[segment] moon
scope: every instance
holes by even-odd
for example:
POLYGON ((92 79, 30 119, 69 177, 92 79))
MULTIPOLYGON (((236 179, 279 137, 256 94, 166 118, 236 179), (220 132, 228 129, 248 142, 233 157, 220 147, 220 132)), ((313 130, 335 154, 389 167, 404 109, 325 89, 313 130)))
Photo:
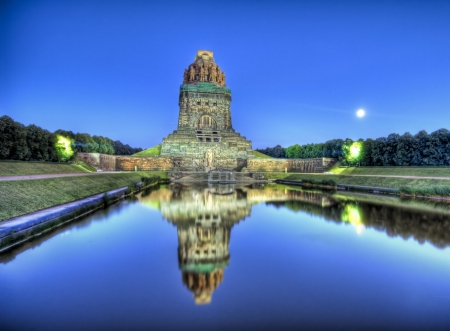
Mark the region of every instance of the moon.
POLYGON ((365 112, 364 109, 359 109, 356 113, 356 115, 360 118, 364 117, 365 116, 365 112))

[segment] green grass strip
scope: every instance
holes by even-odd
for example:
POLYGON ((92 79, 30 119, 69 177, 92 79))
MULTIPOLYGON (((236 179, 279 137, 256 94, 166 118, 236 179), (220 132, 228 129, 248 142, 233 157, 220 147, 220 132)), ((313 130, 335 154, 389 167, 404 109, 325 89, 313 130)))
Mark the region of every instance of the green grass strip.
POLYGON ((141 156, 146 157, 159 156, 161 153, 161 149, 162 145, 160 144, 158 145, 157 145, 142 151, 132 155, 135 156, 141 156))
POLYGON ((87 176, 43 179, 35 180, 5 181, 0 182, 0 221, 8 219, 60 204, 69 202, 118 188, 123 187, 131 186, 141 181, 142 177, 160 176, 162 178, 167 178, 167 173, 161 172, 132 172, 130 173, 103 174, 87 176))
POLYGON ((332 180, 338 184, 357 185, 363 186, 382 187, 399 189, 399 188, 404 186, 420 188, 439 187, 450 186, 450 181, 434 179, 413 179, 403 178, 381 177, 363 177, 340 175, 323 175, 280 173, 265 173, 264 175, 266 179, 276 179, 299 180, 311 180, 313 181, 332 180))
POLYGON ((252 152, 255 157, 258 158, 265 158, 272 159, 272 157, 264 154, 260 152, 253 150, 252 152))
POLYGON ((0 176, 14 176, 25 175, 48 174, 69 173, 73 173, 88 172, 89 170, 84 167, 85 166, 81 167, 74 164, 45 162, 38 162, 16 161, 0 161, 0 176))
POLYGON ((390 167, 344 167, 334 166, 331 170, 333 173, 341 175, 383 175, 406 176, 433 177, 450 177, 450 167, 408 167, 404 166, 390 167))

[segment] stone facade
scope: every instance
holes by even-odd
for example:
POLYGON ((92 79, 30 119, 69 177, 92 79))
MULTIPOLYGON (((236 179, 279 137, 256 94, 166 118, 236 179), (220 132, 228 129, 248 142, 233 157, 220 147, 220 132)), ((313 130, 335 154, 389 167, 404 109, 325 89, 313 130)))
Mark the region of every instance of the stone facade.
POLYGON ((220 168, 233 169, 238 166, 238 159, 249 159, 254 158, 252 150, 252 143, 232 128, 230 105, 231 101, 231 91, 226 87, 225 74, 215 62, 212 51, 199 51, 193 63, 185 70, 183 83, 180 88, 179 101, 179 111, 178 128, 162 141, 161 157, 172 157, 186 159, 185 166, 190 165, 192 169, 205 170, 220 168))

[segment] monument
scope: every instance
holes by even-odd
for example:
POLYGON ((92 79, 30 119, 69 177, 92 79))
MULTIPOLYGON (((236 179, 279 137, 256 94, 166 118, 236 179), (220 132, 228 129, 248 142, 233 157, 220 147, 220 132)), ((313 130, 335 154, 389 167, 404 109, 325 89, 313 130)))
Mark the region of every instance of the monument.
POLYGON ((320 173, 330 168, 338 160, 329 158, 293 159, 280 159, 255 157, 252 147, 252 142, 233 130, 230 106, 232 100, 231 91, 226 84, 226 75, 215 61, 212 51, 199 50, 193 62, 184 70, 183 79, 180 89, 178 103, 179 107, 178 128, 162 140, 160 156, 117 156, 94 153, 78 153, 79 157, 89 164, 99 169, 111 171, 117 170, 128 171, 169 171, 171 180, 207 181, 209 177, 205 172, 222 170, 242 172, 239 176, 233 178, 238 181, 250 178, 257 181, 260 172, 289 172, 320 173))
POLYGON ((252 143, 233 129, 232 125, 230 105, 231 101, 231 90, 226 87, 226 75, 215 62, 212 51, 199 50, 194 61, 184 72, 183 83, 180 87, 178 127, 172 134, 162 140, 161 157, 173 157, 178 159, 181 167, 187 169, 191 167, 198 170, 229 169, 235 169, 249 158, 253 158, 252 143))

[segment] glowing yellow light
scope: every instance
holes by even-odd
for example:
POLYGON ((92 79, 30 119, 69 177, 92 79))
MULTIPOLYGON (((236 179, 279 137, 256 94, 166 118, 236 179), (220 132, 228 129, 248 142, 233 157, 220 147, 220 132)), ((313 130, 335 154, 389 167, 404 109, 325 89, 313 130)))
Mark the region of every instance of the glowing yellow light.
POLYGON ((359 109, 356 113, 356 115, 360 118, 364 117, 365 116, 365 112, 364 109, 359 109))
POLYGON ((361 151, 361 143, 357 142, 355 142, 351 145, 350 150, 350 155, 352 159, 357 158, 359 155, 361 151))
POLYGON ((59 135, 57 135, 57 141, 55 145, 59 159, 62 161, 66 161, 70 159, 74 153, 74 152, 71 145, 73 142, 70 138, 59 135))

